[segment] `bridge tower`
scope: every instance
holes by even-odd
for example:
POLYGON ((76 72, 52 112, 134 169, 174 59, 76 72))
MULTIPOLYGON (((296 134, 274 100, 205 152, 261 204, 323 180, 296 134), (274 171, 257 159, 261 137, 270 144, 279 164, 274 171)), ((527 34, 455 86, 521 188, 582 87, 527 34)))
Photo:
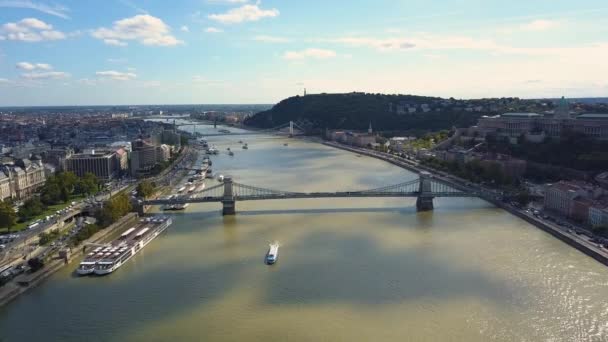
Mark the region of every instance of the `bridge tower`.
POLYGON ((233 192, 233 181, 231 177, 224 177, 224 194, 222 199, 222 203, 223 207, 222 213, 224 216, 229 215, 235 215, 236 211, 235 204, 235 200, 233 192))
POLYGON ((289 136, 292 137, 293 137, 294 131, 294 125, 293 121, 290 121, 289 132, 289 136))
POLYGON ((425 171, 421 171, 419 177, 419 192, 416 204, 417 211, 430 211, 434 209, 433 200, 431 181, 431 174, 425 171))

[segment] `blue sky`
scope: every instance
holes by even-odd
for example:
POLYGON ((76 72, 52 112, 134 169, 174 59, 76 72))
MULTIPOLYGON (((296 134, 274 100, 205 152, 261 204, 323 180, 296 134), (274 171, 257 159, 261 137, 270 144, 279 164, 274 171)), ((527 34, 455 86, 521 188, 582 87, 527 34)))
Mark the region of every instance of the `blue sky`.
POLYGON ((168 104, 189 103, 273 103, 308 89, 308 93, 357 91, 413 94, 465 98, 512 96, 526 97, 575 97, 608 96, 608 3, 604 0, 514 0, 508 1, 486 0, 362 0, 358 1, 214 0, 0 0, 0 105, 168 104))

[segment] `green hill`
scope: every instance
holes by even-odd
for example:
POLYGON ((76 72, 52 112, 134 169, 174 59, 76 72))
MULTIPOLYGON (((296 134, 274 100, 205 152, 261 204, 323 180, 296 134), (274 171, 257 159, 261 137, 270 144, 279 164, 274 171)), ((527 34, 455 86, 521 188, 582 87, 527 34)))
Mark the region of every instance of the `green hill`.
POLYGON ((299 122, 306 122, 308 126, 317 129, 342 129, 363 130, 367 129, 370 121, 376 131, 438 130, 448 129, 454 126, 465 127, 475 124, 482 113, 465 110, 474 100, 467 101, 407 95, 395 95, 355 93, 345 94, 320 94, 292 97, 282 101, 269 110, 258 113, 246 120, 245 125, 263 128, 277 127, 290 121, 299 122))

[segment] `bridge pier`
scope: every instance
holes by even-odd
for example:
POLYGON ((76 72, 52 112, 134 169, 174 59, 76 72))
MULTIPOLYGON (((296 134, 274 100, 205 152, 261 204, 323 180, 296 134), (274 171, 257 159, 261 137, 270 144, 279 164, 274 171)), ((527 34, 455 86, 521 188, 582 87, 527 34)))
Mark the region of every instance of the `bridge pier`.
POLYGON ((231 177, 228 176, 224 178, 224 195, 222 199, 222 216, 232 215, 236 215, 236 207, 235 200, 233 192, 233 182, 231 177))
POLYGON ((234 215, 236 214, 236 210, 235 201, 233 200, 222 200, 222 206, 223 204, 222 213, 223 216, 234 215))
POLYGON ((421 171, 419 177, 419 194, 416 203, 417 212, 430 211, 434 210, 433 197, 432 193, 431 174, 425 171, 421 171))
POLYGON ((418 212, 430 211, 434 210, 433 197, 424 197, 420 196, 419 198, 418 196, 416 203, 416 207, 418 212))

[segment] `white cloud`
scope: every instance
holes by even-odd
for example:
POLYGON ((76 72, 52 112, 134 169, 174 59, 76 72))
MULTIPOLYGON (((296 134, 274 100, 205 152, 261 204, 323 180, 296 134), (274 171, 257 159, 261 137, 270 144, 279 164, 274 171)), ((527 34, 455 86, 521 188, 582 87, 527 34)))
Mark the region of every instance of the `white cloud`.
POLYGON ((136 16, 115 21, 111 29, 103 27, 93 31, 92 36, 98 39, 103 40, 105 44, 116 46, 125 46, 128 40, 134 40, 139 42, 144 45, 155 46, 173 46, 183 44, 183 42, 171 35, 170 27, 164 23, 161 19, 147 14, 136 15, 136 16))
POLYGON ((183 32, 190 32, 189 27, 185 25, 184 25, 180 27, 180 30, 183 32))
POLYGON ((220 33, 224 32, 223 30, 215 27, 207 27, 204 31, 207 33, 220 33))
POLYGON ((400 38, 381 38, 383 39, 364 37, 343 37, 341 38, 325 40, 324 41, 343 44, 346 45, 358 47, 368 47, 383 51, 405 50, 414 48, 417 45, 414 42, 408 39, 400 38))
POLYGON ((115 46, 126 46, 129 44, 125 42, 115 39, 105 39, 103 40, 106 45, 115 46))
POLYGON ((291 41, 290 39, 283 37, 264 35, 258 35, 254 37, 253 36, 252 40, 257 41, 269 43, 287 43, 291 41))
POLYGON ((48 64, 44 63, 34 63, 24 62, 20 62, 16 64, 16 68, 27 71, 40 70, 51 70, 52 66, 48 64))
POLYGON ((522 25, 521 24, 520 29, 523 31, 544 31, 555 28, 559 26, 559 23, 556 21, 538 19, 522 25))
POLYGON ((53 29, 52 25, 46 23, 36 18, 25 18, 18 22, 10 22, 3 25, 0 29, 2 40, 8 39, 8 40, 28 42, 50 41, 66 39, 66 35, 62 32, 53 29))
POLYGON ((66 78, 70 76, 68 73, 56 71, 49 71, 47 72, 35 72, 25 73, 21 75, 22 78, 30 80, 34 80, 55 79, 61 79, 66 78))
POLYGON ((541 19, 536 19, 531 21, 519 24, 504 26, 497 29, 497 33, 508 34, 518 33, 538 32, 542 32, 551 30, 560 27, 562 23, 560 21, 541 19))
POLYGON ((326 59, 335 57, 337 55, 335 51, 322 49, 313 48, 309 48, 301 51, 288 51, 284 53, 283 58, 289 60, 300 60, 309 58, 316 59, 326 59))
POLYGON ((138 76, 134 73, 130 72, 122 72, 111 70, 107 71, 100 71, 96 72, 96 75, 101 78, 122 81, 127 81, 135 79, 138 76))
POLYGON ((279 10, 275 8, 267 10, 261 9, 259 6, 259 2, 255 4, 246 4, 240 7, 235 8, 231 9, 224 13, 220 14, 212 14, 208 15, 209 19, 219 22, 223 24, 233 24, 252 21, 257 21, 264 18, 269 18, 276 17, 280 14, 279 10))
POLYGON ((7 79, 5 78, 4 78, 0 78, 0 84, 7 84, 11 82, 7 79))
POLYGON ((11 8, 17 8, 30 9, 38 11, 47 14, 63 18, 64 19, 69 19, 69 16, 65 13, 69 11, 69 8, 57 4, 51 5, 31 1, 23 0, 5 0, 0 2, 0 7, 11 8))
POLYGON ((555 52, 555 48, 522 48, 501 44, 491 39, 480 39, 466 36, 423 34, 417 34, 408 38, 394 37, 384 38, 362 37, 345 37, 329 39, 321 39, 316 41, 327 43, 334 43, 354 47, 364 47, 371 48, 382 51, 414 50, 419 51, 429 51, 434 52, 442 50, 469 50, 486 52, 496 54, 542 55, 555 52))

